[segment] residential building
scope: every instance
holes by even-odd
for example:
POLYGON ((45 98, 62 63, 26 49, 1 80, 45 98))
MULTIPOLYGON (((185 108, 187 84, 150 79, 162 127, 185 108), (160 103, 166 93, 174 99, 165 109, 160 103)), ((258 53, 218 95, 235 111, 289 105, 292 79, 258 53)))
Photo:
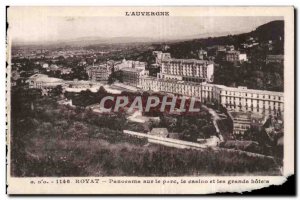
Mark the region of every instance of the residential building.
POLYGON ((225 56, 226 61, 231 62, 242 62, 247 61, 247 55, 244 53, 240 53, 240 51, 236 51, 235 50, 231 51, 227 51, 226 54, 226 58, 225 56))
POLYGON ((162 61, 165 60, 171 59, 171 54, 169 53, 164 53, 161 51, 153 51, 153 55, 155 56, 155 64, 161 65, 162 61))
POLYGON ((207 47, 208 55, 212 56, 216 56, 220 54, 221 53, 226 52, 226 47, 222 45, 213 45, 215 46, 211 46, 207 47))
POLYGON ((112 72, 111 67, 106 64, 101 64, 103 65, 95 66, 90 66, 86 68, 86 71, 90 80, 95 81, 107 81, 109 77, 109 76, 112 72))

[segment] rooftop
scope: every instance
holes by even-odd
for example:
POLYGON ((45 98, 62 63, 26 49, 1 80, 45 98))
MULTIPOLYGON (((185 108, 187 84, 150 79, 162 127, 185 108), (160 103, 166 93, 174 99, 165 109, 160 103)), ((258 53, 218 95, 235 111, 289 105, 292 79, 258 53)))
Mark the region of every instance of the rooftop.
POLYGON ((180 80, 172 79, 159 79, 155 77, 150 77, 151 76, 147 77, 143 77, 143 79, 146 79, 154 81, 166 82, 171 83, 183 84, 190 85, 200 85, 200 83, 194 82, 189 82, 180 80))
POLYGON ((140 72, 144 70, 140 69, 125 67, 127 68, 122 68, 121 71, 132 72, 140 72))
POLYGON ((173 58, 169 59, 163 61, 165 62, 176 62, 189 63, 193 63, 204 64, 211 63, 211 61, 205 60, 189 59, 180 59, 173 58))
POLYGON ((46 76, 48 75, 40 74, 35 74, 30 77, 28 78, 31 79, 32 79, 36 81, 43 82, 63 82, 63 80, 61 79, 50 77, 46 76))

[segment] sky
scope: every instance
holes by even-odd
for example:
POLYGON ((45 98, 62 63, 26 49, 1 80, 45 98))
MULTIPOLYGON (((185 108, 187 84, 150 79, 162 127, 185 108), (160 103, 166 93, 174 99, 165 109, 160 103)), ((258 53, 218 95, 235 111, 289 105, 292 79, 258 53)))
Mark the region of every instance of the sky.
POLYGON ((216 17, 183 16, 179 17, 175 16, 163 17, 130 17, 118 16, 114 17, 102 16, 79 16, 59 16, 47 15, 47 13, 36 13, 35 15, 27 10, 18 9, 18 13, 14 10, 8 12, 9 32, 9 36, 14 40, 20 42, 43 42, 64 41, 75 40, 80 38, 93 37, 107 38, 116 37, 145 37, 159 40, 172 39, 183 39, 191 37, 211 36, 215 36, 242 33, 251 31, 261 25, 274 20, 282 19, 282 17, 226 17, 222 16, 216 17))

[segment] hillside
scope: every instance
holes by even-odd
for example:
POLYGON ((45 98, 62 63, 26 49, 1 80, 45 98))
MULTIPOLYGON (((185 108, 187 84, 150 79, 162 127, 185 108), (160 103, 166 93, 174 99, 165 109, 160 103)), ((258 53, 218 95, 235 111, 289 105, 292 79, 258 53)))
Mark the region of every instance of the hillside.
POLYGON ((250 175, 280 175, 280 170, 281 165, 272 158, 264 156, 254 156, 243 152, 224 150, 215 151, 211 149, 205 149, 201 151, 189 149, 178 149, 156 145, 147 145, 147 140, 126 135, 122 132, 127 124, 123 114, 109 116, 105 114, 100 115, 87 110, 58 105, 54 96, 48 96, 44 97, 34 89, 13 88, 12 93, 12 128, 11 139, 13 143, 11 151, 11 172, 14 177, 42 177, 47 176, 51 177, 78 176, 176 176, 223 175, 235 175, 239 174, 250 175))
POLYGON ((284 36, 284 21, 282 20, 276 20, 278 21, 273 21, 266 24, 260 26, 254 31, 249 33, 249 35, 260 38, 260 40, 264 41, 267 40, 277 40, 280 36, 283 40, 284 36))
POLYGON ((279 53, 283 53, 284 29, 284 21, 280 20, 276 20, 278 21, 273 21, 258 27, 254 30, 250 32, 241 34, 216 37, 210 37, 185 41, 181 42, 173 43, 167 43, 171 47, 169 51, 173 57, 180 58, 197 58, 197 52, 200 48, 204 48, 215 45, 233 45, 236 47, 240 47, 240 44, 244 43, 249 37, 257 37, 260 43, 266 42, 270 40, 278 41, 278 45, 277 45, 275 50, 279 53), (281 41, 278 40, 281 38, 281 41))

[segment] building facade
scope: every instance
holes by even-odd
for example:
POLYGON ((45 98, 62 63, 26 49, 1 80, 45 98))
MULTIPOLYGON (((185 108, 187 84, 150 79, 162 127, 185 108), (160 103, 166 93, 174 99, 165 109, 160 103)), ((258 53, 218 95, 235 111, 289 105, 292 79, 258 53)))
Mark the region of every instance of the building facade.
POLYGON ((233 124, 233 135, 235 138, 237 137, 242 139, 244 136, 246 131, 250 129, 252 127, 262 127, 268 117, 269 116, 265 116, 263 117, 254 113, 248 112, 238 112, 234 111, 232 112, 228 112, 233 124))
POLYGON ((145 70, 146 69, 147 63, 145 62, 130 60, 123 59, 121 62, 117 62, 114 66, 114 70, 117 71, 122 70, 124 68, 133 68, 145 70))
POLYGON ((159 91, 164 92, 178 94, 186 96, 194 97, 198 99, 203 102, 209 102, 216 103, 220 104, 230 111, 237 111, 257 113, 264 115, 274 115, 283 114, 284 110, 284 96, 282 92, 275 92, 262 90, 258 90, 248 89, 245 87, 237 87, 237 88, 220 85, 211 84, 207 83, 194 83, 182 81, 172 80, 167 80, 148 77, 146 78, 140 78, 137 86, 144 90, 149 91, 149 90, 159 92, 159 91))
POLYGON ((120 70, 121 72, 123 84, 124 83, 134 86, 137 86, 140 78, 145 77, 149 75, 149 72, 146 70, 135 68, 130 68, 126 67, 128 68, 123 68, 120 70))
POLYGON ((107 81, 109 77, 112 72, 111 67, 106 64, 102 64, 104 65, 94 66, 87 67, 86 71, 90 80, 95 81, 107 81))
POLYGON ((153 51, 153 55, 155 56, 155 63, 159 65, 163 64, 162 63, 162 61, 171 59, 171 54, 169 53, 164 53, 161 51, 153 51))
POLYGON ((48 77, 47 75, 41 74, 35 74, 31 76, 26 81, 28 84, 29 88, 34 88, 41 89, 43 97, 44 96, 49 94, 47 93, 58 86, 62 86, 62 88, 65 84, 64 80, 56 78, 48 77))
POLYGON ((170 59, 166 60, 162 61, 161 71, 158 75, 158 78, 175 80, 179 80, 195 82, 205 82, 203 81, 211 82, 213 81, 214 67, 214 66, 213 62, 205 60, 187 59, 170 59))
POLYGON ((226 54, 226 58, 225 56, 226 61, 231 62, 242 62, 247 61, 247 55, 245 54, 240 53, 240 51, 237 51, 233 50, 231 51, 227 51, 226 54))

